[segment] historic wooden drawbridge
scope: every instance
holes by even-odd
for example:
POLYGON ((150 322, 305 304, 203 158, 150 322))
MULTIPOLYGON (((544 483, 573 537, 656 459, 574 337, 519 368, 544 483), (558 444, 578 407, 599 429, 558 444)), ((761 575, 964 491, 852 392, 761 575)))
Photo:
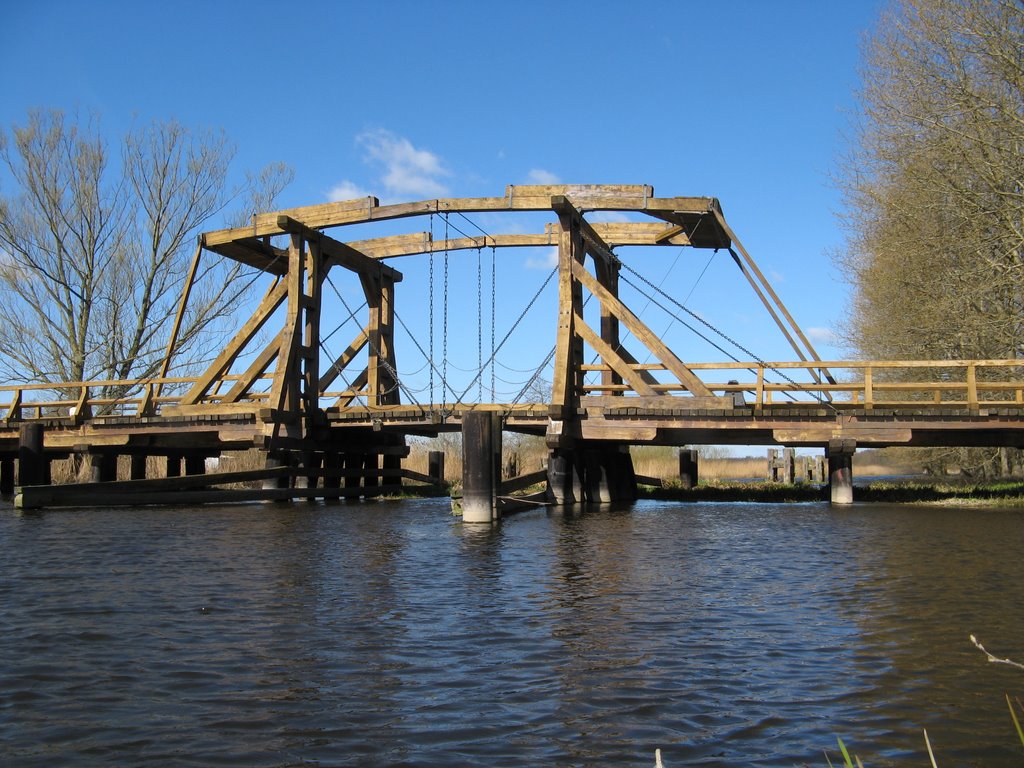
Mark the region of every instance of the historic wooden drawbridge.
MULTIPOLYGON (((5 387, 9 399, 0 405, 0 490, 10 493, 17 482, 22 506, 370 496, 391 491, 403 480, 437 481, 402 468, 407 436, 463 430, 466 519, 491 519, 497 496, 545 479, 553 503, 629 498, 636 489, 628 445, 754 444, 821 447, 828 451, 835 501, 848 501, 852 452, 859 446, 914 445, 1020 445, 1024 435, 1024 374, 1013 360, 823 362, 724 218, 716 198, 655 196, 651 186, 509 186, 503 197, 441 199, 389 205, 367 198, 254 215, 250 225, 203 234, 186 286, 161 376, 150 380, 73 382, 5 387), (552 365, 550 396, 543 402, 521 402, 528 386, 510 403, 483 402, 481 378, 498 353, 492 304, 490 354, 470 383, 462 392, 448 382, 434 352, 434 303, 430 303, 430 352, 411 335, 429 367, 430 387, 415 390, 405 380, 396 352, 396 326, 423 328, 423 321, 403 322, 396 312, 401 257, 429 258, 433 302, 434 257, 451 252, 530 247, 557 248, 554 348, 541 366, 552 365), (798 357, 796 362, 765 362, 751 353, 739 358, 715 343, 730 360, 706 363, 682 360, 619 296, 623 280, 696 333, 727 337, 615 254, 622 246, 725 248, 798 357), (267 290, 218 355, 198 376, 170 377, 179 326, 202 258, 228 258, 266 275, 267 290), (356 277, 366 313, 351 341, 337 354, 327 355, 322 326, 337 320, 338 310, 324 314, 329 300, 341 299, 348 321, 358 316, 329 277, 340 270, 356 277), (551 454, 545 472, 500 478, 500 432, 515 431, 545 436, 551 454), (533 234, 448 234, 452 216, 528 214, 548 219, 533 234), (206 459, 253 446, 265 452, 267 469, 237 473, 205 474, 206 459), (91 466, 93 483, 49 486, 49 463, 77 453, 91 466), (166 477, 145 478, 147 458, 166 456, 166 477), (118 456, 130 456, 131 481, 114 481, 118 456), (265 487, 227 491, 225 483, 262 478, 265 487), (626 213, 627 221, 589 221, 588 213, 626 213), (445 237, 433 236, 435 216, 445 221, 445 237), (115 388, 129 396, 105 396, 115 388)), ((467 331, 479 340, 484 328, 467 331)))

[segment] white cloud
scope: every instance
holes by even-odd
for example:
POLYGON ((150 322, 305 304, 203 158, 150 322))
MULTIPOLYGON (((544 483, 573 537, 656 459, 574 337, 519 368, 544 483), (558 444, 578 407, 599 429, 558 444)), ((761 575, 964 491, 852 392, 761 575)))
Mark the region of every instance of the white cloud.
POLYGON ((427 150, 417 148, 407 139, 384 129, 378 129, 360 134, 356 140, 366 151, 368 162, 382 168, 381 182, 388 193, 399 197, 438 197, 447 194, 447 187, 440 181, 451 174, 437 155, 427 150))
POLYGON ((828 328, 820 327, 808 327, 805 332, 809 340, 816 343, 835 345, 838 341, 838 338, 834 331, 828 328))
POLYGON ((530 170, 527 175, 527 180, 529 184, 544 185, 551 185, 560 183, 558 176, 552 172, 542 169, 536 168, 530 170))
POLYGON ((613 211, 595 211, 587 216, 588 220, 593 222, 616 223, 626 223, 632 220, 627 215, 621 212, 613 211))
POLYGON ((550 247, 540 256, 531 256, 526 259, 525 263, 526 269, 550 270, 558 265, 558 247, 550 247))
POLYGON ((350 180, 343 180, 328 191, 328 197, 329 201, 333 202, 367 197, 371 194, 350 180))

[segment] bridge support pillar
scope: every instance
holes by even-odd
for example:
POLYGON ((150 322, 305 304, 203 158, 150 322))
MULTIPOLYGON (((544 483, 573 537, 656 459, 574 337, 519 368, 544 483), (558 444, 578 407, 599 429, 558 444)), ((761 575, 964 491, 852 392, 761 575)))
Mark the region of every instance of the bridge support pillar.
POLYGON ((549 494, 554 503, 558 505, 577 503, 584 500, 582 479, 583 468, 579 466, 577 453, 570 449, 555 449, 549 452, 547 470, 549 494))
POLYGON ((41 424, 21 424, 19 432, 18 473, 18 485, 39 485, 48 484, 48 463, 44 454, 44 430, 41 424))
POLYGON ((134 453, 130 455, 130 479, 137 480, 146 478, 147 462, 147 455, 139 453, 134 453))
POLYGON ((699 457, 697 449, 680 449, 678 461, 679 461, 679 468, 678 473, 680 485, 683 489, 690 490, 698 484, 699 457))
POLYGON ((500 484, 501 444, 501 418, 499 414, 482 411, 469 411, 463 414, 462 430, 463 436, 463 497, 462 501, 463 523, 490 523, 498 518, 497 505, 497 495, 500 484))
POLYGON ((853 503, 853 483, 852 466, 855 447, 851 441, 832 441, 829 445, 827 455, 828 461, 830 500, 833 505, 847 505, 853 503))
POLYGON ((428 454, 428 476, 435 480, 439 484, 443 484, 445 477, 445 453, 442 451, 430 451, 428 454))
POLYGON ((15 483, 15 462, 13 457, 4 457, 0 459, 0 495, 9 496, 13 494, 15 483))
POLYGON ((340 503, 341 476, 344 464, 342 456, 338 451, 328 451, 323 454, 323 470, 324 504, 333 505, 340 503))
POLYGON ((628 446, 606 445, 579 445, 574 448, 557 448, 550 451, 547 465, 549 494, 552 501, 558 505, 586 502, 603 502, 628 501, 636 498, 636 479, 628 446))

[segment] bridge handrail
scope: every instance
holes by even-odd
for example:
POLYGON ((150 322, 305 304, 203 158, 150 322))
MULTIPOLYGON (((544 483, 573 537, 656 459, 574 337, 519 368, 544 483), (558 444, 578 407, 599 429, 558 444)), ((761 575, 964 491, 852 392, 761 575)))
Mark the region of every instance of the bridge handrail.
MULTIPOLYGON (((705 382, 710 391, 725 394, 752 393, 754 401, 743 403, 759 408, 794 406, 814 406, 844 408, 947 406, 975 408, 988 407, 1024 407, 1024 360, 1010 359, 948 360, 735 361, 687 363, 693 371, 747 371, 754 374, 754 381, 705 382), (852 373, 852 379, 831 384, 818 381, 796 381, 781 372, 803 370, 811 374, 824 368, 852 373), (943 378, 892 380, 888 374, 896 370, 943 371, 943 378), (978 376, 980 371, 1012 370, 1017 374, 993 380, 978 376), (822 399, 846 393, 850 399, 832 399, 828 406, 822 399), (899 397, 880 398, 886 392, 899 397), (953 375, 959 368, 963 375, 953 375)), ((87 407, 103 406, 111 416, 140 415, 145 405, 157 412, 164 406, 178 404, 181 394, 151 395, 154 385, 191 385, 198 379, 194 376, 165 377, 0 385, 0 393, 11 393, 9 400, 0 400, 0 419, 6 422, 23 418, 23 411, 35 411, 35 418, 44 418, 44 410, 52 417, 83 415, 87 407), (126 387, 136 392, 130 397, 92 397, 90 392, 112 387, 126 387), (26 393, 75 390, 75 396, 39 400, 25 399, 26 393), (67 413, 51 413, 67 409, 67 413)), ((633 389, 627 384, 593 383, 580 386, 581 393, 598 392, 627 395, 633 389)), ((248 392, 241 403, 254 406, 265 406, 267 391, 248 392)), ((686 392, 682 383, 656 383, 651 388, 661 393, 686 392)), ((213 390, 201 400, 215 411, 227 395, 213 390)), ((664 364, 632 364, 633 369, 648 371, 666 370, 664 364)), ((584 372, 609 371, 605 365, 583 365, 584 372)), ((241 374, 224 375, 224 382, 240 380, 241 374)), ((338 392, 324 392, 322 398, 337 396, 338 392)))

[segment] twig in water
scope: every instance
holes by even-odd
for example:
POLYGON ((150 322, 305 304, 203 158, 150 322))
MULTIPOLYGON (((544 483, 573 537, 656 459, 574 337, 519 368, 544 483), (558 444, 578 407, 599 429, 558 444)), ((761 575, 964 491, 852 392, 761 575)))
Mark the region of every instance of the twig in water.
POLYGON ((999 658, 988 652, 972 633, 970 637, 971 642, 981 651, 985 654, 989 662, 994 663, 1008 664, 1009 665, 1020 669, 1024 669, 1024 664, 1016 662, 1007 658, 999 658))
POLYGON ((660 748, 658 748, 655 753, 655 757, 656 761, 655 764, 655 768, 664 768, 661 758, 660 748))

